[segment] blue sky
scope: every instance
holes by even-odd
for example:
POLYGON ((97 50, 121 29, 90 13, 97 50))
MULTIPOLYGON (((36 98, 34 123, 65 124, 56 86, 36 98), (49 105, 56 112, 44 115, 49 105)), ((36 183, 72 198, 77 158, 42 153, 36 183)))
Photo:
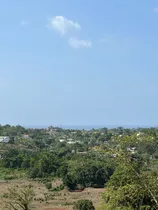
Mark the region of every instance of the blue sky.
POLYGON ((158 125, 158 114, 157 110, 158 104, 158 9, 158 2, 154 0, 85 0, 47 0, 43 1, 35 0, 13 0, 15 1, 6 0, 0 2, 0 103, 0 124, 44 125, 124 125, 128 126, 133 125, 140 125, 151 126, 158 125))

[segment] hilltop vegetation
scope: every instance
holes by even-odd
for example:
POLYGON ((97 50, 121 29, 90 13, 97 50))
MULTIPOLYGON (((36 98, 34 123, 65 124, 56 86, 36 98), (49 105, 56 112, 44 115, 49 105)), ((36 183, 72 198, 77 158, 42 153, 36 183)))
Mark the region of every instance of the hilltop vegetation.
POLYGON ((83 130, 73 130, 50 127, 46 129, 27 129, 21 126, 14 126, 6 125, 0 127, 0 136, 9 136, 9 143, 0 143, 0 178, 5 180, 18 179, 25 179, 37 180, 45 184, 48 190, 60 191, 66 188, 70 191, 81 191, 89 187, 98 188, 102 188, 106 187, 106 191, 102 196, 102 204, 99 209, 145 209, 158 209, 158 182, 157 178, 158 174, 158 128, 152 128, 125 129, 121 127, 113 129, 101 128, 103 129, 83 130), (61 184, 53 188, 51 182, 56 178, 61 180, 61 184))

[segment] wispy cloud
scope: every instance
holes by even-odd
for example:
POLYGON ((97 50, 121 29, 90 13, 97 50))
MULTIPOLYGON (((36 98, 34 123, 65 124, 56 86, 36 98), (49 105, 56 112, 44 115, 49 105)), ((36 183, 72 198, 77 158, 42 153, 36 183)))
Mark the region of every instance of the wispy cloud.
POLYGON ((154 8, 153 7, 153 12, 158 13, 158 7, 154 8))
POLYGON ((28 27, 29 23, 30 22, 26 20, 22 20, 20 23, 20 26, 23 27, 28 27))
POLYGON ((81 29, 81 25, 79 23, 72 20, 65 18, 67 17, 61 16, 55 16, 50 19, 49 20, 49 24, 47 26, 48 28, 53 30, 56 31, 63 39, 63 37, 67 39, 69 46, 76 49, 83 48, 90 48, 92 46, 92 42, 89 40, 80 39, 76 38, 76 31, 80 31, 81 29))
POLYGON ((57 32, 61 35, 65 35, 69 33, 74 31, 75 30, 80 30, 81 28, 80 24, 71 20, 68 19, 63 16, 57 16, 53 17, 50 21, 49 26, 49 28, 51 28, 57 32))
POLYGON ((92 46, 92 42, 89 40, 82 40, 75 38, 70 38, 68 42, 71 47, 76 49, 83 48, 90 48, 92 46))

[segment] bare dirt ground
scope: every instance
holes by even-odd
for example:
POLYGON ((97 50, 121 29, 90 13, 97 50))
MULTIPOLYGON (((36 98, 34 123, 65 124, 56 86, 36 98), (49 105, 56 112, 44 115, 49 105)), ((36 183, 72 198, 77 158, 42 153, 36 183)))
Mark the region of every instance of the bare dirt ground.
MULTIPOLYGON (((25 184, 27 185, 29 184, 33 185, 36 196, 35 199, 32 204, 33 209, 38 210, 71 210, 73 202, 74 202, 81 199, 91 199, 96 208, 97 207, 101 204, 101 193, 105 191, 105 189, 100 189, 88 188, 81 192, 69 192, 69 191, 65 189, 61 191, 57 192, 53 192, 46 189, 44 184, 40 183, 36 181, 18 180, 13 180, 15 181, 10 181, 8 182, 4 181, 0 181, 0 196, 7 192, 8 187, 12 185, 19 185, 19 187, 25 184)), ((3 210, 3 208, 0 204, 0 210, 3 210)), ((57 181, 55 184, 54 182, 55 186, 58 181, 57 181)))

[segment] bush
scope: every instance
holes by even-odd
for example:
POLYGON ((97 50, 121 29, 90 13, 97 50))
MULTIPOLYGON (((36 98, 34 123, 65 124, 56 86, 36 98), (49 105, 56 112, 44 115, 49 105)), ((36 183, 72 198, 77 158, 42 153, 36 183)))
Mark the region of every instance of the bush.
POLYGON ((52 189, 52 183, 51 182, 47 182, 45 185, 45 186, 48 190, 52 189))
POLYGON ((52 191, 56 191, 56 192, 60 191, 64 189, 64 185, 62 183, 61 185, 52 189, 52 191))
POLYGON ((73 208, 73 210, 95 210, 95 208, 91 200, 80 200, 76 202, 75 201, 73 208))
POLYGON ((4 176, 4 179, 7 180, 12 180, 16 178, 18 178, 14 175, 8 175, 4 176))
POLYGON ((85 188, 83 185, 79 184, 77 184, 77 190, 84 190, 85 188))
POLYGON ((28 173, 29 177, 30 178, 34 178, 32 179, 36 178, 39 171, 38 168, 30 168, 28 173))
POLYGON ((68 187, 69 190, 75 190, 77 185, 76 180, 72 175, 66 175, 63 179, 63 181, 64 185, 68 187))
POLYGON ((42 178, 46 175, 38 168, 30 168, 29 172, 28 173, 29 178, 35 179, 36 178, 42 178))

